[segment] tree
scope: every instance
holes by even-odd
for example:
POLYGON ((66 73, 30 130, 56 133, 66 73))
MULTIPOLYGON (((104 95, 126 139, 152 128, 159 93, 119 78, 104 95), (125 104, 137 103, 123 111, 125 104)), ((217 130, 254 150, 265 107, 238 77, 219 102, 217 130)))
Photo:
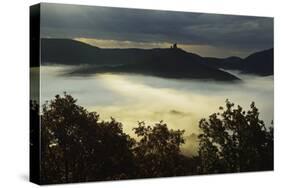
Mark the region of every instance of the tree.
MULTIPOLYGON (((172 130, 162 121, 151 126, 146 126, 144 122, 139 122, 137 127, 133 129, 136 136, 135 140, 123 132, 123 125, 112 117, 109 121, 101 121, 97 112, 90 112, 77 104, 77 100, 64 92, 64 96, 56 95, 54 99, 44 104, 40 110, 37 103, 31 102, 31 141, 32 155, 40 153, 41 183, 60 183, 140 178, 164 177, 190 175, 201 173, 215 173, 273 170, 273 127, 266 128, 264 122, 259 119, 259 112, 254 103, 251 104, 250 110, 246 112, 239 105, 236 109, 233 103, 226 101, 226 109, 220 108, 221 112, 210 115, 208 120, 202 119, 199 124, 201 130, 198 156, 189 157, 182 154, 181 147, 185 142, 184 135, 184 130, 172 130), (40 140, 41 147, 37 146, 40 140), (41 135, 39 136, 39 127, 41 135)), ((33 167, 33 173, 40 168, 33 167)))
POLYGON ((58 95, 52 100, 43 105, 41 120, 41 156, 42 182, 54 183, 87 181, 100 180, 123 179, 130 178, 134 171, 134 165, 133 156, 131 149, 135 141, 123 132, 121 123, 117 122, 113 119, 110 121, 100 121, 97 113, 88 111, 82 107, 76 104, 76 100, 71 96, 65 93, 62 97, 58 95))
POLYGON ((146 126, 144 122, 139 122, 138 127, 133 129, 139 140, 136 144, 134 149, 134 153, 136 158, 136 163, 138 166, 138 178, 158 177, 162 177, 182 175, 186 175, 186 169, 184 164, 187 162, 188 158, 182 155, 180 151, 180 145, 184 144, 184 140, 183 136, 184 132, 183 130, 169 130, 166 124, 161 121, 153 126, 146 126))
POLYGON ((36 100, 30 100, 30 145, 30 179, 31 181, 35 181, 39 179, 40 172, 39 159, 40 146, 39 144, 40 140, 39 133, 40 118, 39 113, 39 106, 36 100))
POLYGON ((213 173, 236 172, 254 171, 263 170, 273 170, 273 127, 267 129, 263 121, 259 119, 259 112, 254 102, 250 105, 250 111, 245 112, 239 104, 236 109, 232 103, 226 99, 226 108, 224 112, 222 107, 220 107, 221 112, 210 115, 208 120, 204 119, 200 119, 199 126, 202 132, 199 136, 200 141, 199 146, 199 157, 201 161, 200 169, 201 173, 213 173))

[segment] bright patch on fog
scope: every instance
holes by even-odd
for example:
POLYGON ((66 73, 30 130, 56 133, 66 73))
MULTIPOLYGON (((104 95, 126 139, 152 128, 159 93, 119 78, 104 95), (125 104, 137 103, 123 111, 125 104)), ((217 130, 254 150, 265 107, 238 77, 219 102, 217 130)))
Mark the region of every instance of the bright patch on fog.
POLYGON ((201 118, 207 118, 210 114, 218 111, 219 106, 224 106, 226 98, 248 110, 251 101, 255 101, 256 105, 260 111, 261 118, 269 125, 273 117, 273 77, 260 77, 245 75, 239 75, 244 81, 241 83, 228 83, 224 82, 166 79, 156 77, 128 74, 101 74, 84 77, 64 76, 69 67, 43 66, 41 70, 41 102, 52 99, 57 94, 61 94, 65 91, 78 100, 78 104, 84 106, 90 111, 95 111, 99 113, 101 118, 106 120, 112 117, 123 123, 125 133, 132 134, 132 128, 137 126, 137 121, 144 121, 148 124, 152 124, 162 120, 167 123, 169 128, 186 130, 185 135, 187 139, 183 150, 189 154, 194 154, 197 149, 196 135, 198 132, 198 123, 201 118))

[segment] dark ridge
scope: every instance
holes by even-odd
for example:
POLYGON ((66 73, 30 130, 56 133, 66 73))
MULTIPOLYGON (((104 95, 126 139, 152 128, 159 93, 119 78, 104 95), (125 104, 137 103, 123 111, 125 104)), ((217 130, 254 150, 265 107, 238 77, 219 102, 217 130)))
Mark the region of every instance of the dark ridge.
POLYGON ((232 70, 238 70, 242 72, 243 73, 254 74, 262 76, 266 76, 273 75, 273 65, 274 67, 273 57, 274 55, 273 48, 270 49, 261 51, 254 53, 250 55, 244 59, 239 58, 239 57, 219 58, 206 57, 205 59, 205 63, 211 66, 216 68, 220 68, 232 70))
POLYGON ((263 76, 273 75, 274 70, 273 63, 274 60, 273 59, 274 53, 273 48, 270 49, 254 53, 243 60, 242 71, 243 72, 247 73, 256 74, 263 76))
POLYGON ((85 75, 90 74, 111 72, 112 73, 135 73, 147 75, 152 75, 167 78, 183 78, 206 79, 225 81, 229 81, 240 80, 237 77, 205 63, 205 59, 198 55, 191 53, 189 53, 179 48, 167 48, 145 49, 137 49, 133 48, 127 49, 103 49, 69 39, 41 39, 42 64, 83 65, 88 65, 81 68, 72 70, 74 71, 70 74, 76 74, 85 75))
POLYGON ((233 69, 233 70, 238 69, 238 70, 242 68, 241 67, 243 59, 239 57, 231 56, 233 57, 223 58, 207 57, 204 58, 206 63, 212 66, 217 68, 230 69, 230 70, 233 69))

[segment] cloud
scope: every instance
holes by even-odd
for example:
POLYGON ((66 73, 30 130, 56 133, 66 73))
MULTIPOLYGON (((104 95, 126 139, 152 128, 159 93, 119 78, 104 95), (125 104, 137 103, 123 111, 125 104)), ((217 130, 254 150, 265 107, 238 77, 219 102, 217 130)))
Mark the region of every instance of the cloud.
POLYGON ((198 154, 199 144, 198 134, 197 134, 194 133, 190 134, 186 136, 185 137, 185 143, 182 147, 182 152, 188 156, 194 156, 198 154))
MULTIPOLYGON (((198 144, 197 137, 199 133, 198 123, 201 118, 208 118, 211 113, 218 112, 219 105, 223 107, 227 98, 236 104, 242 105, 243 109, 248 110, 251 102, 255 101, 260 113, 260 117, 268 127, 273 118, 273 109, 274 104, 273 95, 273 91, 274 85, 272 76, 266 77, 247 76, 243 78, 244 82, 231 84, 191 80, 186 80, 166 79, 149 76, 126 74, 121 75, 117 74, 110 74, 94 75, 87 77, 66 77, 61 74, 68 71, 68 67, 44 66, 40 68, 41 90, 41 101, 42 103, 65 91, 71 94, 73 97, 78 99, 77 103, 90 111, 95 111, 99 113, 102 120, 109 120, 112 116, 118 121, 123 123, 123 127, 124 131, 134 137, 132 128, 137 126, 137 121, 145 121, 146 125, 153 125, 162 120, 172 129, 178 129, 185 130, 186 142, 182 147, 184 153, 189 154, 196 153, 198 144)), ((34 68, 31 77, 37 74, 34 68)))
POLYGON ((169 113, 172 115, 181 116, 185 117, 183 116, 189 116, 193 114, 189 113, 188 113, 180 111, 173 109, 174 110, 170 110, 169 113))
POLYGON ((143 42, 155 42, 153 43, 166 42, 170 43, 175 42, 187 45, 206 45, 218 48, 226 48, 233 51, 242 50, 254 51, 272 47, 273 45, 273 18, 261 17, 240 16, 178 12, 150 10, 101 7, 89 6, 53 4, 43 4, 42 5, 41 31, 42 37, 73 38, 81 37, 88 38, 110 39, 111 40, 143 42))
MULTIPOLYGON (((95 38, 85 38, 81 37, 83 38, 74 38, 75 40, 89 44, 93 46, 96 46, 102 48, 140 48, 144 49, 161 48, 169 48, 171 45, 171 43, 165 42, 141 42, 122 40, 101 39, 95 38)), ((223 47, 217 47, 209 45, 191 44, 187 44, 177 43, 177 46, 182 49, 189 52, 198 54, 205 57, 226 57, 233 56, 246 57, 250 54, 254 52, 253 49, 246 49, 240 50, 221 48, 223 47)))

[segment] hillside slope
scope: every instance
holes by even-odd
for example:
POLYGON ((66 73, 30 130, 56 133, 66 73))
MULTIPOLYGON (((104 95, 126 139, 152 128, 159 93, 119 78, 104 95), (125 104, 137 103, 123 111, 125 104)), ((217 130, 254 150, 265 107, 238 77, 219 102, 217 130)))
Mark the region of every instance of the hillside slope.
POLYGON ((149 49, 136 49, 132 48, 128 49, 103 49, 86 44, 81 42, 68 39, 42 39, 41 45, 42 61, 42 65, 52 64, 75 65, 86 65, 73 70, 70 74, 80 74, 80 75, 110 72, 121 73, 134 73, 164 77, 169 78, 183 78, 206 79, 210 79, 224 81, 229 81, 238 80, 240 79, 226 72, 220 70, 205 63, 203 58, 201 56, 191 53, 186 52, 178 48, 174 49, 167 48, 149 49))

